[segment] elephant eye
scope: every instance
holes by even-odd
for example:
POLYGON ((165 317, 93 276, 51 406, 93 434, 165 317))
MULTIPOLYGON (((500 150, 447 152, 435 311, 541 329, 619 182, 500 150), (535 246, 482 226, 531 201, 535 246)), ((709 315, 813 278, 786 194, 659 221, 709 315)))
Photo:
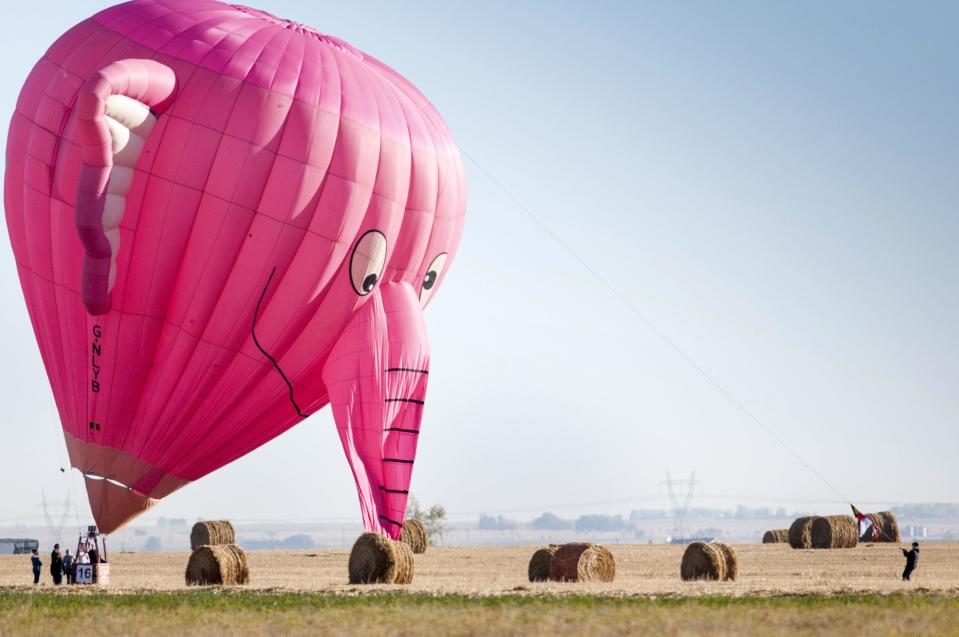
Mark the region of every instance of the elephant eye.
POLYGON ((421 305, 425 305, 430 297, 439 277, 442 272, 446 262, 448 254, 444 252, 435 257, 429 266, 423 280, 420 295, 421 305))
POLYGON ((385 266, 387 241, 385 235, 377 230, 369 230, 357 241, 350 259, 350 275, 353 288, 358 295, 365 296, 372 291, 381 277, 385 266))

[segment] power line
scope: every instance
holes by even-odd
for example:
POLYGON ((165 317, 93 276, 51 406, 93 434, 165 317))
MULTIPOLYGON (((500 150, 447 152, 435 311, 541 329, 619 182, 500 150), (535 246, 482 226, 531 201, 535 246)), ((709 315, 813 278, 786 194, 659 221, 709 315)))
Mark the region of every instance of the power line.
POLYGON ((705 378, 710 384, 735 405, 738 409, 763 430, 802 465, 845 502, 850 501, 843 493, 807 462, 793 449, 767 426, 741 402, 737 399, 638 309, 627 297, 622 294, 548 226, 466 151, 460 146, 460 152, 474 165, 503 193, 523 212, 612 294, 631 312, 705 378))

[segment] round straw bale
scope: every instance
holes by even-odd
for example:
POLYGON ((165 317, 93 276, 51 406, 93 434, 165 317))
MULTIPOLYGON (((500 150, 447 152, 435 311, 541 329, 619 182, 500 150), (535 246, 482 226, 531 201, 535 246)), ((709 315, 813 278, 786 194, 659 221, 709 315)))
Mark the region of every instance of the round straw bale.
POLYGON ((876 514, 882 522, 882 532, 881 536, 887 541, 897 543, 901 542, 899 525, 895 516, 892 512, 887 511, 876 514))
POLYGON ((392 540, 383 535, 375 533, 363 533, 356 541, 351 551, 348 567, 350 584, 410 584, 413 576, 413 553, 411 547, 406 543, 392 540))
POLYGON ((762 539, 762 543, 785 543, 789 541, 789 529, 775 529, 773 530, 769 530, 765 532, 762 539))
POLYGON ((249 582, 249 568, 246 554, 241 547, 235 544, 202 545, 191 553, 186 570, 185 577, 187 585, 226 585, 245 584, 249 582))
POLYGON ((895 517, 890 511, 867 514, 873 526, 869 528, 864 536, 860 537, 860 541, 879 542, 889 542, 896 543, 900 542, 900 533, 898 523, 895 517), (875 535, 872 527, 875 527, 877 531, 875 535))
POLYGON ((195 550, 201 546, 208 545, 231 544, 236 542, 234 527, 229 521, 200 521, 195 523, 191 531, 191 549, 195 550))
POLYGON ((551 559, 558 549, 560 545, 556 544, 552 544, 534 552, 529 562, 528 569, 529 582, 546 581, 550 580, 550 565, 551 559))
POLYGON ((393 579, 393 584, 409 584, 412 582, 414 570, 414 560, 412 547, 402 542, 396 541, 392 541, 396 557, 396 566, 394 570, 393 579))
POLYGON ((550 579, 557 581, 606 582, 614 581, 615 576, 615 561, 611 553, 603 545, 588 543, 574 542, 561 545, 552 556, 550 560, 550 579))
POLYGON ((858 544, 858 526, 854 518, 844 515, 817 517, 811 526, 811 535, 812 547, 818 549, 853 548, 858 544))
POLYGON ((420 554, 425 553, 429 543, 428 534, 424 526, 419 520, 413 519, 407 519, 404 523, 401 532, 400 541, 409 545, 414 553, 420 554))
POLYGON ((812 547, 811 528, 816 516, 807 516, 798 518, 793 522, 788 531, 788 540, 792 548, 799 549, 807 549, 812 547))
POLYGON ((733 581, 737 579, 738 575, 738 558, 734 549, 730 546, 724 543, 714 542, 713 545, 722 553, 725 567, 725 571, 724 580, 733 581))
POLYGON ((726 562, 725 553, 715 545, 697 541, 689 544, 684 553, 681 564, 681 579, 686 580, 722 580, 726 578, 726 562))

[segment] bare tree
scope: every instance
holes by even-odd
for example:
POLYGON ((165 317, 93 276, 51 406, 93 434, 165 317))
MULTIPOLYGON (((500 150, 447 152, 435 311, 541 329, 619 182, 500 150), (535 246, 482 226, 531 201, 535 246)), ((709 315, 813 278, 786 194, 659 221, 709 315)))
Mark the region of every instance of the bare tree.
POLYGON ((406 519, 414 519, 422 523, 428 534, 430 544, 435 545, 441 545, 445 539, 445 535, 448 529, 445 507, 439 504, 434 504, 427 511, 421 508, 416 498, 411 494, 408 499, 406 515, 406 519))

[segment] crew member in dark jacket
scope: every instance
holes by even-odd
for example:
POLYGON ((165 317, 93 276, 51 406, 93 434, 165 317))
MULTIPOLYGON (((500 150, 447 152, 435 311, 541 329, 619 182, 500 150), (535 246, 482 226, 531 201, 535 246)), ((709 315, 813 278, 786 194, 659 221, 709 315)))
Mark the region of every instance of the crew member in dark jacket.
POLYGON ((912 572, 917 568, 919 556, 919 542, 912 542, 912 550, 901 549, 906 559, 906 565, 902 575, 902 581, 910 581, 912 572))
POLYGON ((55 544, 54 548, 51 554, 50 570, 53 580, 54 585, 59 585, 62 583, 63 567, 63 560, 60 551, 59 544, 55 544))
POLYGON ((66 579, 66 584, 74 584, 73 578, 74 578, 73 574, 74 556, 71 554, 69 549, 67 549, 63 558, 63 573, 66 579))
POLYGON ((39 558, 37 549, 33 549, 32 552, 31 558, 34 581, 35 585, 39 584, 42 567, 42 560, 39 558))

